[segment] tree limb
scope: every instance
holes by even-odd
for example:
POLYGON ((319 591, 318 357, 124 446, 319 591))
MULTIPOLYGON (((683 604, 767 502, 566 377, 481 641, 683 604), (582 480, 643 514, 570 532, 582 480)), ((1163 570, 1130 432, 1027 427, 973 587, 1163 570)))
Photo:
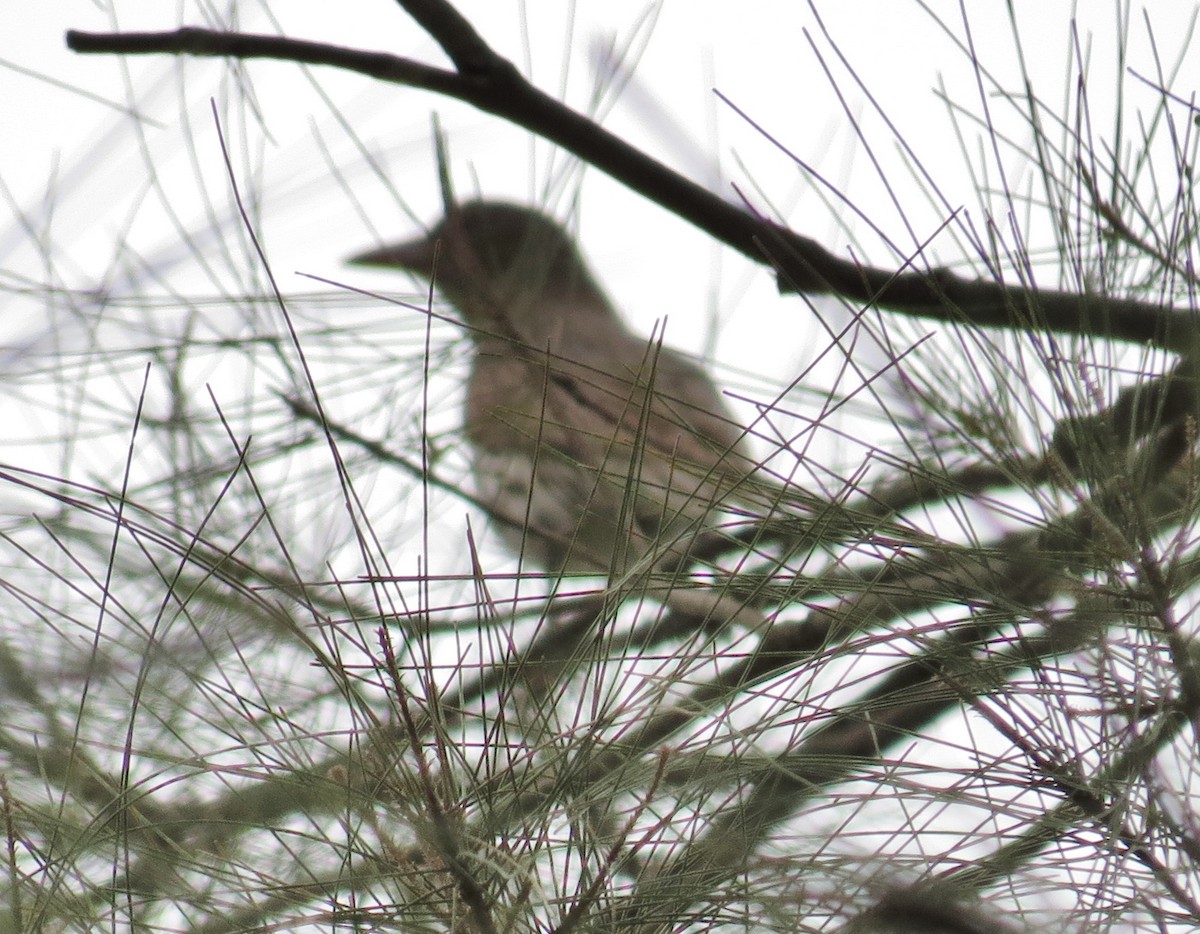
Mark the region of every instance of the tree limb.
POLYGON ((836 295, 859 305, 877 304, 903 314, 957 324, 1040 330, 1151 344, 1183 354, 1193 348, 1194 310, 1152 302, 967 279, 944 268, 908 271, 871 267, 838 257, 813 240, 742 209, 684 177, 528 83, 512 63, 495 53, 451 6, 438 0, 407 0, 405 8, 442 46, 458 71, 447 71, 396 56, 286 38, 183 28, 172 32, 98 34, 69 30, 66 44, 77 52, 132 54, 168 53, 244 59, 265 58, 337 67, 389 82, 432 91, 460 100, 530 131, 558 145, 748 257, 776 268, 780 291, 836 295))

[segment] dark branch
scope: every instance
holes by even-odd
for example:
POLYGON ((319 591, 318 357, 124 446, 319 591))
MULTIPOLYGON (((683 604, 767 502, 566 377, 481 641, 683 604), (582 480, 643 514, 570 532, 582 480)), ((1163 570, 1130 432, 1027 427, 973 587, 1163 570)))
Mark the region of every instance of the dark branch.
POLYGON ((459 70, 450 72, 394 56, 278 37, 225 33, 193 28, 161 33, 96 34, 68 31, 66 44, 75 51, 132 54, 162 53, 275 59, 336 66, 381 80, 434 91, 465 102, 529 130, 557 144, 743 254, 777 268, 781 291, 837 295, 857 304, 877 304, 905 314, 960 324, 1041 330, 1152 344, 1181 353, 1191 350, 1196 322, 1195 312, 1156 303, 966 279, 943 268, 904 272, 864 266, 835 256, 817 242, 743 210, 689 180, 532 86, 507 59, 497 56, 453 8, 436 0, 411 0, 404 6, 438 41, 459 70))

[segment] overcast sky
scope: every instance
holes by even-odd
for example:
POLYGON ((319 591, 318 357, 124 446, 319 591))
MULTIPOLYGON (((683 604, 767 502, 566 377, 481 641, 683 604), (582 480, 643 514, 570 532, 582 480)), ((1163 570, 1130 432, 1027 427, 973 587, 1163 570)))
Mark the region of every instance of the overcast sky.
MULTIPOLYGON (((448 130, 458 191, 546 202, 559 214, 582 179, 579 224, 584 250, 624 313, 646 334, 666 315, 670 342, 742 371, 787 381, 825 344, 824 333, 800 298, 777 296, 773 278, 592 169, 573 171, 570 161, 498 120, 429 94, 317 68, 307 80, 294 66, 252 61, 245 67, 256 123, 229 107, 231 75, 224 62, 75 55, 63 45, 64 30, 158 29, 211 24, 195 8, 118 2, 114 18, 91 2, 55 0, 31 6, 5 28, 2 77, 9 143, 0 149, 0 177, 27 220, 0 231, 0 266, 41 281, 48 275, 35 242, 55 243, 56 277, 78 287, 113 282, 114 250, 126 246, 140 261, 122 263, 123 276, 161 279, 175 289, 205 288, 197 259, 231 241, 227 182, 209 104, 217 100, 243 185, 260 191, 256 223, 284 291, 313 290, 301 272, 380 289, 378 274, 344 268, 342 258, 383 238, 405 236, 438 211, 429 118, 437 110, 448 130), (385 170, 392 189, 370 170, 364 150, 385 170), (142 120, 121 115, 131 98, 142 120)), ((836 252, 893 268, 927 242, 930 261, 962 264, 957 225, 981 226, 989 213, 1005 229, 1010 206, 1002 189, 1038 195, 1022 96, 1026 74, 1051 123, 1088 99, 1088 133, 1100 147, 1112 143, 1119 83, 1127 105, 1125 134, 1138 135, 1137 113, 1154 109, 1158 92, 1121 67, 1118 38, 1127 36, 1127 67, 1153 80, 1187 49, 1196 3, 1154 3, 1148 11, 1111 2, 969 3, 897 0, 730 3, 706 0, 649 4, 622 0, 466 0, 458 5, 496 49, 512 58, 543 89, 588 110, 604 47, 631 48, 632 87, 605 103, 604 124, 682 172, 735 199, 735 190, 836 252), (999 129, 994 148, 982 120, 999 129)), ((390 52, 440 65, 446 59, 396 3, 360 0, 350 3, 237 4, 237 27, 390 52)), ((10 346, 46 337, 35 307, 32 317, 8 314, 0 341, 10 346)), ((1170 89, 1186 99, 1200 76, 1194 51, 1170 89)), ((1015 221, 1027 227, 1033 249, 1048 247, 1033 210, 1015 221)))
MULTIPOLYGON (((1021 142, 1019 119, 991 86, 980 89, 962 45, 971 42, 995 83, 1014 94, 1022 91, 1017 43, 1036 92, 1061 111, 1076 92, 1075 43, 1090 60, 1088 93, 1097 114, 1096 133, 1108 132, 1117 68, 1115 51, 1121 3, 1101 2, 1080 5, 1059 0, 1015 4, 1021 17, 1013 27, 1003 3, 971 3, 967 21, 955 2, 888 0, 723 3, 707 0, 661 3, 581 0, 571 8, 559 0, 466 0, 458 5, 490 43, 516 61, 541 87, 583 109, 596 78, 595 49, 611 42, 636 46, 635 91, 617 100, 605 122, 689 175, 731 193, 734 182, 765 210, 781 210, 798 229, 838 247, 850 242, 838 223, 853 212, 822 203, 815 183, 713 94, 716 89, 849 198, 903 248, 916 246, 900 218, 909 217, 917 242, 933 234, 946 209, 917 194, 899 154, 899 136, 937 181, 948 206, 977 208, 976 187, 938 88, 978 117, 988 104, 993 119, 1021 142), (878 180, 881 175, 896 189, 896 207, 878 180), (873 111, 876 107, 895 124, 894 134, 873 111)), ((100 153, 94 145, 114 124, 114 110, 84 95, 124 104, 122 67, 112 56, 76 56, 63 45, 64 29, 107 30, 115 23, 93 3, 53 0, 29 6, 7 26, 2 58, 47 79, 3 71, 8 126, 21 128, 20 143, 0 150, 0 175, 20 204, 29 205, 51 187, 56 198, 88 197, 85 223, 121 224, 131 205, 108 188, 97 203, 61 178, 74 167, 128 156, 137 142, 119 123, 100 153)), ((390 88, 323 68, 314 75, 365 142, 388 152, 395 186, 419 213, 437 207, 427 142, 429 113, 438 109, 450 128, 459 185, 493 194, 535 198, 553 175, 543 149, 532 169, 526 134, 505 132, 498 121, 421 92, 390 88)), ((638 197, 626 195, 588 171, 583 219, 585 242, 620 297, 653 307, 679 294, 678 275, 696 272, 693 259, 666 276, 646 276, 635 261, 647 240, 695 250, 701 241, 638 197)), ((445 59, 395 3, 360 0, 344 4, 293 2, 267 5, 278 26, 254 3, 237 4, 240 27, 381 50, 440 64, 445 59)), ((267 176, 321 175, 312 125, 338 146, 327 106, 289 69, 258 62, 248 67, 271 138, 263 143, 267 176)), ((162 56, 129 61, 135 100, 160 126, 146 129, 151 144, 211 160, 218 151, 206 117, 209 97, 222 96, 223 66, 191 62, 184 101, 165 87, 175 66, 162 56), (181 135, 181 112, 187 113, 197 135, 191 143, 181 135)), ((1150 32, 1167 62, 1178 56, 1195 3, 1156 3, 1128 12, 1129 66, 1153 78, 1150 32)), ((331 227, 291 226, 299 242, 286 247, 295 267, 332 273, 336 259, 372 236, 348 219, 333 228, 347 242, 326 244, 331 227)), ((177 21, 174 5, 116 3, 115 25, 124 29, 163 29, 206 22, 190 3, 177 21)), ((404 219, 379 208, 370 219, 383 231, 403 232, 404 219)), ((320 185, 309 193, 309 212, 338 211, 320 185)), ((1186 97, 1200 76, 1195 55, 1174 91, 1186 97)), ((1131 87, 1133 105, 1150 106, 1155 96, 1149 88, 1131 87)), ((1011 150, 1002 154, 1007 170, 1023 171, 1011 150)), ((701 298, 710 284, 688 275, 701 298)), ((380 196, 364 182, 364 201, 380 196)), ((183 180, 172 196, 187 200, 183 180)))

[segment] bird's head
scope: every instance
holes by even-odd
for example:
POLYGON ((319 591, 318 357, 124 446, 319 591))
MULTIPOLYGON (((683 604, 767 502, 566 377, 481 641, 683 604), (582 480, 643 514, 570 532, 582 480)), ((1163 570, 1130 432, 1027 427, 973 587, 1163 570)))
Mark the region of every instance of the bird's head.
POLYGON ((349 261, 357 265, 403 269, 433 281, 448 301, 459 309, 469 325, 485 328, 501 320, 527 332, 525 317, 540 314, 536 309, 560 302, 591 303, 594 298, 605 304, 570 235, 558 222, 533 208, 505 202, 478 200, 455 206, 424 236, 353 256, 349 261))

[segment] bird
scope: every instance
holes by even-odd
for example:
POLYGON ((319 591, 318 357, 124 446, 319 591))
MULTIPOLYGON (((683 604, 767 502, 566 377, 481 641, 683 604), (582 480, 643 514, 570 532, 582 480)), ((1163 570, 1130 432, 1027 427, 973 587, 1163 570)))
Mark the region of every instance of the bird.
POLYGON ((450 204, 443 217, 416 238, 355 254, 348 263, 404 271, 432 283, 465 327, 475 348, 466 387, 464 426, 476 495, 498 522, 500 538, 517 555, 550 573, 619 575, 636 568, 679 570, 719 539, 722 510, 755 467, 749 442, 705 369, 678 351, 638 335, 627 326, 588 266, 574 238, 556 218, 525 204, 483 199, 450 204))

